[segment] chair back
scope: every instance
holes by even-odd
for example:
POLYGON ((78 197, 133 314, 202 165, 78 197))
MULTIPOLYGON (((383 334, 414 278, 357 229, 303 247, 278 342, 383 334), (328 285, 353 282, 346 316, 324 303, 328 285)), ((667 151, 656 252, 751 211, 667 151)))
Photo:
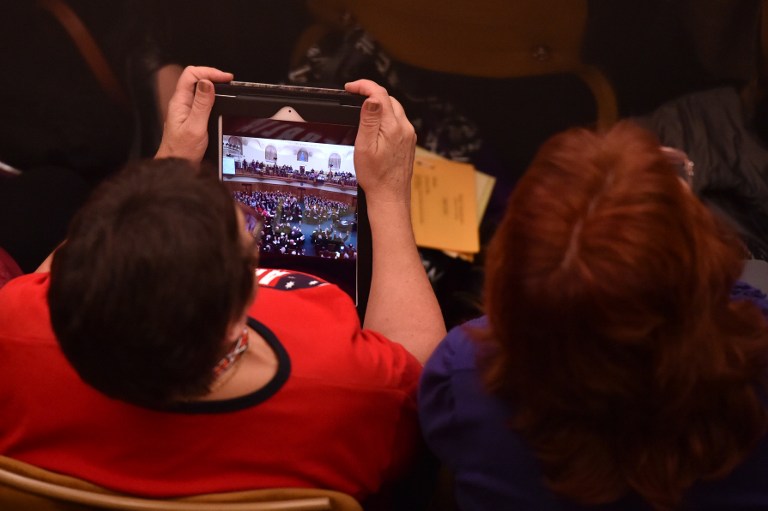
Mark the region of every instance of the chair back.
POLYGON ((419 68, 445 73, 486 78, 510 78, 565 73, 578 75, 586 84, 595 98, 597 125, 602 128, 608 127, 618 119, 618 108, 614 90, 606 76, 597 68, 582 61, 582 49, 588 14, 588 0, 477 0, 472 2, 455 0, 388 0, 384 2, 371 2, 352 0, 308 0, 317 21, 306 33, 299 47, 306 49, 311 41, 332 28, 334 16, 319 13, 335 13, 335 19, 341 19, 340 11, 348 10, 352 16, 381 46, 394 59, 419 68))
POLYGON ((162 499, 142 498, 119 494, 79 479, 45 470, 11 458, 0 456, 0 509, 39 511, 94 511, 99 510, 158 511, 362 511, 362 507, 354 498, 346 494, 330 490, 305 488, 276 488, 201 495, 175 499, 162 499))

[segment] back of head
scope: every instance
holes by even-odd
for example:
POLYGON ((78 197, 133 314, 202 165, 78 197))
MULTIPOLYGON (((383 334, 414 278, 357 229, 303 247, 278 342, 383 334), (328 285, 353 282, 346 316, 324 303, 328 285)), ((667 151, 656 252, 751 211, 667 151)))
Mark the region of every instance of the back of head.
POLYGON ((199 172, 186 161, 170 159, 138 162, 101 185, 70 225, 67 241, 57 251, 52 262, 49 301, 53 328, 70 363, 87 383, 111 396, 141 405, 158 406, 177 399, 195 397, 206 393, 213 378, 213 368, 222 355, 228 324, 241 314, 253 291, 253 255, 242 245, 234 203, 225 188, 211 173, 199 172))
POLYGON ((494 356, 483 361, 490 389, 514 403, 516 428, 532 443, 552 489, 578 502, 593 504, 613 501, 629 491, 636 491, 659 510, 677 505, 684 490, 698 479, 723 475, 741 461, 765 428, 765 414, 757 393, 768 353, 764 319, 754 305, 730 301, 730 291, 741 270, 742 244, 701 205, 678 175, 652 135, 630 124, 621 123, 605 134, 573 129, 546 142, 513 193, 507 213, 490 247, 487 264, 486 297, 494 356))

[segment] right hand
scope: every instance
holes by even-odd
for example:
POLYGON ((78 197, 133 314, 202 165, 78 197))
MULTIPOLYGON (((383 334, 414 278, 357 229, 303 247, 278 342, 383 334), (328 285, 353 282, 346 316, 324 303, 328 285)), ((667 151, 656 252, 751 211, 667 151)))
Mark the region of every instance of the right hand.
POLYGON ((400 103, 394 98, 389 96, 384 88, 369 80, 359 80, 345 84, 345 89, 349 92, 368 96, 361 110, 359 127, 355 145, 354 161, 358 181, 366 194, 366 200, 370 203, 377 202, 410 204, 411 182, 415 152, 416 136, 414 128, 408 120, 400 103))
POLYGON ((374 330, 399 343, 423 364, 446 333, 445 325, 440 308, 418 252, 413 233, 410 208, 411 182, 415 152, 416 135, 399 102, 389 96, 385 89, 368 80, 360 80, 346 84, 346 91, 367 96, 360 113, 360 123, 355 144, 354 160, 358 182, 365 192, 372 237, 372 269, 370 293, 365 316, 365 328, 374 330))

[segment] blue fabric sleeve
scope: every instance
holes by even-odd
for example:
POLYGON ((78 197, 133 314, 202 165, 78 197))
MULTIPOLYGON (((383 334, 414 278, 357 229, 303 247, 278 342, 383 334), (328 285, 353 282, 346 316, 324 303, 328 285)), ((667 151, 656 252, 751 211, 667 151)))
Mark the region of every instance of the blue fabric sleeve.
POLYGON ((457 423, 456 398, 452 384, 452 379, 456 371, 475 368, 475 344, 468 334, 471 330, 487 327, 487 318, 483 317, 452 329, 440 344, 425 365, 421 378, 418 398, 421 427, 425 438, 432 451, 449 467, 454 467, 459 452, 455 447, 461 444, 461 428, 457 423))
POLYGON ((764 316, 768 319, 768 296, 761 290, 739 280, 733 287, 731 293, 731 298, 734 300, 746 299, 754 303, 761 311, 764 316))

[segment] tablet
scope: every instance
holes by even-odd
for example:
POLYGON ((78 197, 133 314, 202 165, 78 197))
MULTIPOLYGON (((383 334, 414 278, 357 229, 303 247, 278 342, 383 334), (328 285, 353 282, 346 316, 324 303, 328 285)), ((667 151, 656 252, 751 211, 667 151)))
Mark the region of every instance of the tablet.
POLYGON ((245 214, 247 227, 260 241, 260 267, 302 271, 337 285, 353 298, 362 319, 367 302, 371 272, 371 239, 364 195, 357 182, 353 155, 361 107, 365 98, 339 90, 238 82, 215 85, 216 99, 211 117, 209 153, 218 162, 219 176, 245 214))

